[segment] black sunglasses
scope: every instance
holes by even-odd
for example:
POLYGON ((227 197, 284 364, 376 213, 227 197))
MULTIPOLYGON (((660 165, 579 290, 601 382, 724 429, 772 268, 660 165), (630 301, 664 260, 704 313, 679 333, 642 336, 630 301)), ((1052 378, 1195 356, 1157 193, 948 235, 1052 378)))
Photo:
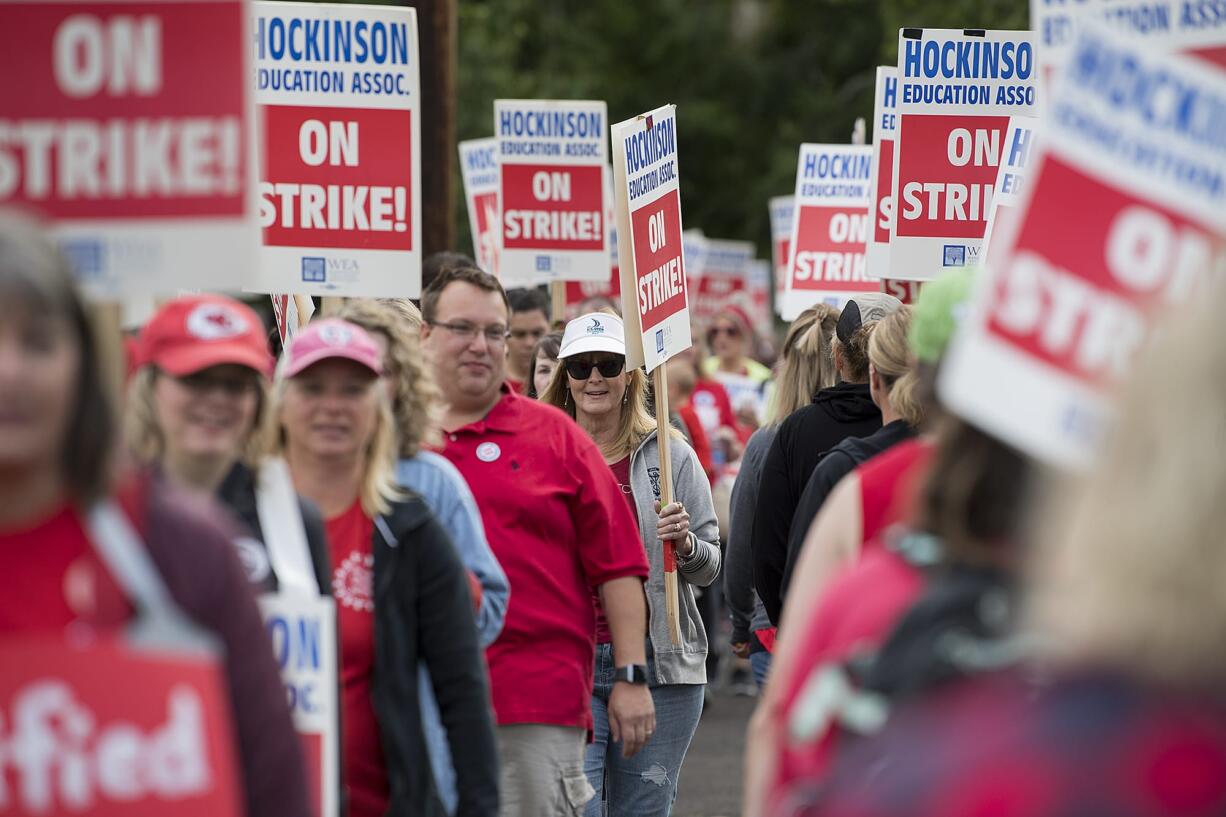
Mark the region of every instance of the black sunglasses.
POLYGON ((570 377, 580 381, 587 380, 591 375, 592 369, 596 368, 605 379, 615 377, 622 373, 625 363, 625 359, 622 355, 612 358, 607 358, 596 362, 574 358, 570 358, 565 361, 565 368, 570 377))

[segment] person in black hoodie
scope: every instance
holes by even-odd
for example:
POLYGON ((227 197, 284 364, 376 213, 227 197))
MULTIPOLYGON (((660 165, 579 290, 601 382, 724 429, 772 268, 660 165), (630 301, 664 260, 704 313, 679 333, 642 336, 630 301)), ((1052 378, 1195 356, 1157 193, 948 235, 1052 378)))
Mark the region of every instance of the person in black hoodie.
POLYGON ((923 404, 917 394, 918 379, 908 341, 912 315, 910 307, 905 306, 877 323, 869 341, 869 379, 872 398, 881 411, 883 426, 876 432, 864 438, 848 437, 834 447, 816 467, 801 497, 791 523, 781 595, 786 595, 793 571, 804 545, 809 529, 834 487, 860 464, 914 435, 924 416, 923 404))
POLYGON ((342 783, 349 817, 412 817, 444 814, 427 754, 418 699, 419 664, 425 663, 447 737, 458 790, 457 817, 483 817, 497 813, 499 771, 486 673, 475 624, 468 577, 452 542, 421 498, 400 488, 394 480, 396 437, 389 396, 380 379, 384 363, 378 346, 362 328, 341 319, 315 320, 288 345, 277 372, 273 410, 279 428, 278 441, 298 490, 314 502, 323 514, 332 563, 340 636, 342 783))
POLYGON ((868 293, 848 302, 839 319, 832 351, 841 382, 816 394, 813 403, 795 412, 781 424, 763 466, 755 517, 752 543, 754 583, 771 623, 777 626, 782 608, 783 575, 786 565, 790 524, 803 491, 817 465, 826 454, 846 437, 865 437, 881 428, 881 413, 872 398, 868 381, 868 341, 871 324, 898 309, 902 303, 890 295, 868 293))

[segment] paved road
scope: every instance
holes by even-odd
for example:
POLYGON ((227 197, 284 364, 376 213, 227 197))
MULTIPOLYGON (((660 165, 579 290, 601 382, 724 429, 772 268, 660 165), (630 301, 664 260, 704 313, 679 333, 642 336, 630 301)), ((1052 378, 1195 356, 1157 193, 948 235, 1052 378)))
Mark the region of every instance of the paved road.
POLYGON ((754 705, 754 698, 733 695, 726 691, 718 691, 704 713, 685 763, 673 817, 734 817, 740 813, 745 728, 754 705))

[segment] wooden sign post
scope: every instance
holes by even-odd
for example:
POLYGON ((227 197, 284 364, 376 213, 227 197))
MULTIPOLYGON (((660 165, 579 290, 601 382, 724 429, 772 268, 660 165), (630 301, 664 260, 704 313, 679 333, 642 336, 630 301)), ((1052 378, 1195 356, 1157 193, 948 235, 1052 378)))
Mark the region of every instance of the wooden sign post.
MULTIPOLYGON (((662 508, 673 501, 670 417, 665 363, 670 357, 691 347, 688 290, 682 239, 675 106, 669 105, 612 126, 614 196, 628 369, 643 367, 654 376, 654 399, 660 467, 659 498, 662 508)), ((682 638, 680 623, 680 587, 674 541, 661 541, 668 631, 673 645, 680 645, 682 638)))
MULTIPOLYGON (((662 508, 673 501, 673 493, 670 444, 671 430, 667 383, 667 366, 659 365, 653 372, 654 405, 657 424, 657 439, 660 465, 659 498, 662 508)), ((679 588, 676 559, 676 546, 674 541, 662 540, 667 623, 672 645, 681 645, 679 605, 679 588)))
POLYGON ((550 283, 551 305, 551 321, 552 327, 564 327, 566 321, 565 317, 566 303, 566 282, 559 280, 550 283))

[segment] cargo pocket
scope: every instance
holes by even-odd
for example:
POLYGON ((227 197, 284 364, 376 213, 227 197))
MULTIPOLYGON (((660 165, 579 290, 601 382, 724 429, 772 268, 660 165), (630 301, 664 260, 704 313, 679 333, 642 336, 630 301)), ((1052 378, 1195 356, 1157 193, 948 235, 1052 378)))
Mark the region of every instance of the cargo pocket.
POLYGON ((595 791, 589 782, 585 774, 581 771, 565 772, 562 778, 562 783, 564 802, 566 813, 578 817, 582 817, 586 805, 595 795, 595 791))

